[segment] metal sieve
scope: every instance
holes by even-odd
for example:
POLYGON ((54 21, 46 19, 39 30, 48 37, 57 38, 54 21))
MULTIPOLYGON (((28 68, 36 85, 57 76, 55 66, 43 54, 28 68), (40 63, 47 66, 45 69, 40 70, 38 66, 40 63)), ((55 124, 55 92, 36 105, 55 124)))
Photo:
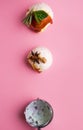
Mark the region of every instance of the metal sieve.
POLYGON ((38 130, 40 130, 40 128, 47 126, 51 121, 53 118, 53 110, 51 106, 47 101, 39 99, 35 99, 37 100, 33 100, 30 104, 29 102, 29 106, 28 104, 24 112, 26 121, 30 126, 38 128, 38 130))

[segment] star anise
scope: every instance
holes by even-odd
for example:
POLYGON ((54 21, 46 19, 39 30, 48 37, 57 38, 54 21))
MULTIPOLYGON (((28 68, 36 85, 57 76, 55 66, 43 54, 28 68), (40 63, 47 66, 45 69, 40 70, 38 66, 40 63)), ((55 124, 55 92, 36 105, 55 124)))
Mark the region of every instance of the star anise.
POLYGON ((39 64, 39 57, 40 53, 31 51, 31 56, 28 58, 33 61, 34 64, 35 62, 39 64))
POLYGON ((34 64, 35 62, 39 64, 41 63, 39 62, 46 63, 46 61, 45 57, 40 57, 40 53, 36 51, 36 52, 31 51, 31 56, 28 58, 33 61, 34 64))

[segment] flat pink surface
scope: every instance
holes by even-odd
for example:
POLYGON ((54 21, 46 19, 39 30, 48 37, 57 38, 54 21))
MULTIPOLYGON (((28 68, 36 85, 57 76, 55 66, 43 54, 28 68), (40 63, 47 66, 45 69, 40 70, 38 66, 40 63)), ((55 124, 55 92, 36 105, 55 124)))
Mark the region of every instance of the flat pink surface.
POLYGON ((35 33, 31 31, 24 26, 21 21, 24 16, 27 9, 33 4, 42 0, 5 0, 0 0, 0 130, 35 130, 32 128, 25 122, 23 113, 26 105, 32 100, 38 98, 38 97, 47 101, 52 105, 54 112, 54 117, 52 122, 48 126, 42 129, 49 130, 83 130, 83 40, 82 36, 83 32, 83 20, 82 16, 83 12, 83 0, 43 0, 45 2, 50 5, 53 10, 54 14, 54 23, 47 28, 43 33, 35 33), (53 64, 50 69, 40 74, 33 71, 30 67, 26 65, 25 60, 27 54, 29 50, 35 47, 40 45, 44 46, 50 49, 53 55, 53 64))

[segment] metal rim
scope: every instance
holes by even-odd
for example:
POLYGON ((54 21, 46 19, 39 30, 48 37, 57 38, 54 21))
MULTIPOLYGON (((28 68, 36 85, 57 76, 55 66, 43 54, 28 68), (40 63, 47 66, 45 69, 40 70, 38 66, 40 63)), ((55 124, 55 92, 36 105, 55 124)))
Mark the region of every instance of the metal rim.
POLYGON ((46 126, 52 121, 54 113, 53 110, 52 106, 46 101, 38 98, 39 99, 36 99, 30 102, 25 109, 24 115, 25 113, 25 120, 26 118, 26 110, 27 112, 26 108, 27 110, 30 106, 32 104, 35 102, 38 102, 39 101, 43 103, 43 104, 48 106, 49 108, 49 110, 48 110, 50 113, 50 119, 48 119, 46 123, 45 121, 44 123, 40 125, 36 125, 35 127, 35 125, 31 125, 30 122, 27 121, 27 122, 30 126, 38 128, 42 128, 46 126))

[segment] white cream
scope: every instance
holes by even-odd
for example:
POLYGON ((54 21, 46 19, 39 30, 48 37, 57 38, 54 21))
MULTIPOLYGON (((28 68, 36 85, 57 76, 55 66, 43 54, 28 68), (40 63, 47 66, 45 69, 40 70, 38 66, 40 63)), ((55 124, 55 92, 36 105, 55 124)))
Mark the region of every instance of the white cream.
POLYGON ((39 72, 41 72, 47 69, 52 65, 53 59, 51 52, 46 48, 44 47, 38 47, 32 50, 35 54, 36 52, 40 53, 40 57, 43 58, 43 56, 46 60, 46 63, 44 63, 40 61, 39 65, 36 61, 35 63, 31 60, 28 58, 31 57, 32 53, 31 55, 31 52, 29 53, 27 57, 29 60, 28 60, 31 65, 33 68, 34 69, 35 69, 34 66, 35 65, 39 72))
MULTIPOLYGON (((44 3, 38 3, 34 5, 27 11, 26 16, 31 12, 41 10, 45 11, 51 18, 53 21, 53 12, 49 5, 48 5, 44 3)), ((50 26, 50 23, 49 23, 42 29, 41 30, 42 32, 46 29, 49 24, 50 26)))
POLYGON ((29 12, 34 11, 42 10, 45 11, 53 20, 53 12, 51 8, 49 7, 50 6, 44 3, 40 3, 33 5, 29 10, 29 12))

